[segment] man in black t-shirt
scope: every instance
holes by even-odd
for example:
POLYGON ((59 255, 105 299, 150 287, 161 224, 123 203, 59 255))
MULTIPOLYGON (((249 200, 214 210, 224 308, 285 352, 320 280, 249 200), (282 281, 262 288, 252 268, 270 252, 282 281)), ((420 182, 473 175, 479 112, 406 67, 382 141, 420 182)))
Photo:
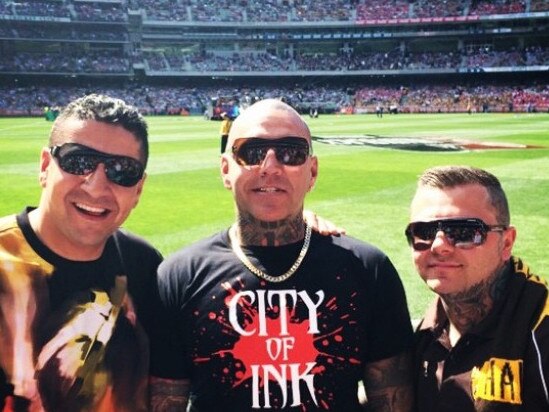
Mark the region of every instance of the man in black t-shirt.
POLYGON ((314 411, 357 411, 363 409, 356 392, 362 380, 367 393, 369 410, 409 411, 412 406, 411 360, 412 330, 403 288, 397 273, 387 256, 373 246, 347 236, 318 236, 302 219, 304 199, 316 181, 319 163, 312 152, 310 131, 298 113, 282 101, 267 99, 250 106, 235 120, 229 134, 228 147, 221 159, 221 174, 225 187, 233 193, 236 209, 236 222, 231 228, 179 251, 160 265, 158 279, 162 316, 151 337, 151 410, 190 410, 199 412, 274 410, 309 412, 314 411))
POLYGON ((139 200, 144 182, 144 172, 148 158, 148 135, 146 123, 137 110, 120 100, 98 95, 90 95, 71 102, 54 122, 47 147, 42 150, 39 179, 42 191, 38 207, 26 209, 19 214, 0 218, 0 410, 9 411, 147 411, 148 342, 142 327, 153 322, 150 294, 154 287, 154 275, 161 260, 160 254, 143 240, 119 229, 139 200))

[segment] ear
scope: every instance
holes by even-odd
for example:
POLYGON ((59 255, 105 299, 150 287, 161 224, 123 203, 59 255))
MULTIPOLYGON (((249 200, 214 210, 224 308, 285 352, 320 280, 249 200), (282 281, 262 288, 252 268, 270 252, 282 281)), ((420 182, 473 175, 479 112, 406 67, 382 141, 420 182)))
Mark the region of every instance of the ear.
POLYGON ((232 183, 230 177, 230 160, 228 159, 226 154, 222 154, 221 157, 220 172, 224 187, 229 190, 232 190, 232 183))
POLYGON ((316 156, 312 156, 310 162, 311 160, 310 173, 311 173, 308 191, 311 191, 314 187, 318 174, 318 159, 316 156))
POLYGON ((43 148, 41 153, 40 164, 39 183, 42 188, 46 186, 48 171, 50 164, 52 161, 52 157, 49 151, 49 148, 43 148))
POLYGON ((510 226, 503 234, 503 240, 502 259, 505 261, 509 260, 512 254, 512 250, 514 243, 516 239, 516 229, 514 226, 510 226))

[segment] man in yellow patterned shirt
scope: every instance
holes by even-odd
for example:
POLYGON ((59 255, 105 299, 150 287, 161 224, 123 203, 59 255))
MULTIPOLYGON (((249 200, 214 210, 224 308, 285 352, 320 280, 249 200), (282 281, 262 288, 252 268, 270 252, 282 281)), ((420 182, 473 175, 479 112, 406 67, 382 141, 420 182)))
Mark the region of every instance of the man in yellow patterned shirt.
POLYGON ((54 122, 48 144, 41 152, 39 179, 42 191, 38 208, 28 207, 19 214, 0 218, 0 411, 146 411, 148 345, 143 328, 151 323, 154 315, 150 307, 155 271, 161 259, 160 254, 143 240, 120 229, 142 194, 148 155, 148 133, 146 123, 137 110, 120 100, 100 95, 90 95, 71 102, 54 122))

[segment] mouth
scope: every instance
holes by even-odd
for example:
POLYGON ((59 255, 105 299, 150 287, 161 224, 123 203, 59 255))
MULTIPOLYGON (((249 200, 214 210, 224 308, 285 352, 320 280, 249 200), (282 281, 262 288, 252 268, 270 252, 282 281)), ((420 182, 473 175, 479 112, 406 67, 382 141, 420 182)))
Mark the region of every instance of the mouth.
POLYGON ((441 269, 455 269, 460 267, 462 266, 456 263, 442 262, 436 262, 429 265, 430 268, 441 269))
POLYGON ((110 211, 109 209, 96 207, 81 203, 74 203, 75 208, 81 213, 87 215, 87 216, 98 217, 102 217, 107 215, 111 212, 110 211))
POLYGON ((253 190, 254 192, 259 193, 268 193, 285 192, 282 189, 274 187, 262 187, 254 189, 253 190))

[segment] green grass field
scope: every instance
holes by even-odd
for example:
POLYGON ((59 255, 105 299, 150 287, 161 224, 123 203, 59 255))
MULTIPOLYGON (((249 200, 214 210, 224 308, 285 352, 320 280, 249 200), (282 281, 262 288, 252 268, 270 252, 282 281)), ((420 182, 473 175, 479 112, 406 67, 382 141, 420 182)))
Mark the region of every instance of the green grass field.
MULTIPOLYGON (((432 296, 414 271, 403 231, 408 219, 408 206, 414 191, 416 178, 426 167, 445 164, 465 164, 486 168, 500 178, 509 196, 513 224, 519 228, 515 254, 524 258, 534 271, 549 279, 549 255, 546 244, 549 227, 549 114, 486 114, 456 115, 410 115, 384 116, 383 120, 371 115, 341 116, 322 116, 317 119, 306 118, 314 136, 362 136, 366 134, 397 137, 470 139, 476 141, 529 144, 542 147, 533 149, 503 149, 454 152, 412 151, 364 146, 350 146, 315 143, 314 149, 320 160, 319 180, 316 187, 306 200, 306 207, 346 228, 349 234, 377 245, 391 257, 403 279, 412 316, 418 318, 432 296)), ((140 204, 128 221, 125 227, 147 238, 166 255, 191 242, 230 225, 234 214, 231 196, 222 186, 219 174, 219 123, 206 121, 200 117, 150 117, 149 122, 151 141, 151 156, 146 186, 140 204)), ((18 212, 26 205, 37 205, 39 194, 37 177, 40 148, 46 144, 51 124, 40 118, 0 119, 0 215, 18 212)))

